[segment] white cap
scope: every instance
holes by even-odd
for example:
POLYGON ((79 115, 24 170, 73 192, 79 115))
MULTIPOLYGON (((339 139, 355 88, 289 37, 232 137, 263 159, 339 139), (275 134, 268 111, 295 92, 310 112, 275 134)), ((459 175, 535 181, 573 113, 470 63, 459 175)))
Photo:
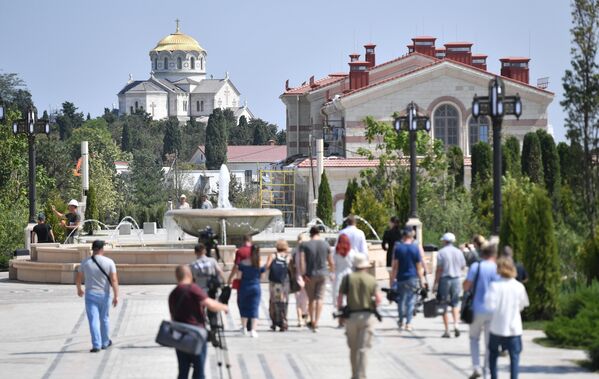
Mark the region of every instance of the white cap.
POLYGON ((180 197, 181 198, 186 198, 186 195, 185 194, 181 194, 180 197))
POLYGON ((78 201, 74 199, 73 199, 69 201, 68 206, 73 206, 78 207, 79 205, 78 201))
POLYGON ((367 258, 362 254, 359 254, 355 257, 353 267, 354 265, 354 269, 361 269, 368 268, 370 267, 370 263, 369 263, 367 258))
POLYGON ((456 238, 454 234, 449 232, 447 233, 446 233, 441 237, 441 241, 443 241, 451 243, 455 242, 456 238))

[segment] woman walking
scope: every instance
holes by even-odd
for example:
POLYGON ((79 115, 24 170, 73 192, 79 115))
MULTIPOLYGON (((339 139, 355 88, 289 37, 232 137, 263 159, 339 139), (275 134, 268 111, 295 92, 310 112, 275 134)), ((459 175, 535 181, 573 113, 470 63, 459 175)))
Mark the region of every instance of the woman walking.
POLYGON ((272 323, 271 330, 275 331, 278 326, 281 332, 288 330, 287 316, 289 292, 290 289, 289 266, 290 257, 288 252, 289 247, 286 241, 282 239, 277 241, 276 246, 276 252, 270 255, 265 268, 269 271, 269 312, 272 323))
POLYGON ((511 379, 517 379, 519 372, 519 357, 522 350, 522 341, 521 337, 523 332, 520 312, 529 305, 529 300, 524 286, 516 280, 517 271, 512 259, 508 257, 502 257, 497 260, 497 270, 502 279, 492 283, 485 297, 485 307, 493 313, 490 325, 489 350, 489 363, 491 375, 491 379, 497 379, 497 362, 499 354, 499 348, 501 347, 509 352, 511 379))
MULTIPOLYGON (((339 234, 335 252, 333 259, 335 271, 335 275, 332 294, 333 296, 333 300, 332 304, 336 304, 338 297, 339 289, 343 278, 352 272, 355 258, 358 253, 351 247, 351 243, 349 237, 345 234, 339 234)), ((343 319, 338 317, 339 327, 343 326, 343 319)))
POLYGON ((386 259, 386 264, 389 269, 392 265, 394 251, 396 242, 400 241, 402 236, 402 232, 400 228, 400 219, 396 216, 392 216, 389 221, 389 228, 384 232, 382 240, 382 248, 387 252, 386 259))
POLYGON ((238 293, 239 299, 239 304, 242 326, 242 333, 246 336, 249 328, 251 337, 258 337, 256 330, 261 295, 260 280, 261 274, 265 272, 265 267, 260 267, 260 254, 258 245, 251 246, 250 265, 238 264, 237 267, 242 274, 240 286, 238 293))
POLYGON ((300 290, 295 293, 297 318, 298 320, 298 327, 301 327, 307 324, 309 315, 308 308, 308 297, 305 289, 305 285, 299 269, 300 265, 301 257, 300 244, 309 240, 309 236, 305 233, 299 233, 297 240, 297 245, 292 252, 292 256, 293 264, 296 270, 296 280, 300 287, 300 290))

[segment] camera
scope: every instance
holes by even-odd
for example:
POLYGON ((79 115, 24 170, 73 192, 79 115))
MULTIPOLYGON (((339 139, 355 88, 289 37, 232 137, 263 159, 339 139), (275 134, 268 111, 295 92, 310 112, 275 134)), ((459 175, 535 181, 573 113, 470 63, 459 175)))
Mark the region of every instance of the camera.
POLYGON ((218 247, 218 237, 214 233, 211 227, 207 226, 204 230, 199 233, 198 242, 202 244, 206 247, 206 254, 208 257, 212 257, 212 250, 216 251, 215 252, 217 261, 221 260, 221 259, 218 247))
POLYGON ((387 300, 390 302, 395 302, 399 294, 398 293, 394 288, 382 288, 381 290, 387 294, 387 300))

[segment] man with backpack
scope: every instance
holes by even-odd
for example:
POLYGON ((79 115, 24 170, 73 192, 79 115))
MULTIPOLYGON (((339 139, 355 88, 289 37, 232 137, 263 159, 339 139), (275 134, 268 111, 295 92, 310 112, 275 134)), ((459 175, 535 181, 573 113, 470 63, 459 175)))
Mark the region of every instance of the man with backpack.
POLYGON ((286 331, 288 327, 287 317, 288 301, 290 289, 289 264, 290 257, 288 252, 289 250, 288 243, 284 240, 279 240, 276 244, 276 252, 270 255, 266 264, 266 269, 269 270, 269 285, 270 297, 269 312, 272 323, 271 330, 275 331, 278 326, 281 332, 286 331))

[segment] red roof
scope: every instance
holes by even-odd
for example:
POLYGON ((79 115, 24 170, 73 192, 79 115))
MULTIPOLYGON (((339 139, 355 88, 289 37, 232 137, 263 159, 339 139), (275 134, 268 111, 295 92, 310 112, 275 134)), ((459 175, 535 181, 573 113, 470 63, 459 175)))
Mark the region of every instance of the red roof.
POLYGON ((505 58, 500 58, 500 61, 523 61, 527 62, 530 61, 530 58, 526 57, 503 57, 505 58))
MULTIPOLYGON (((283 160, 287 157, 287 149, 286 145, 245 145, 233 146, 229 145, 227 148, 227 163, 246 163, 265 162, 263 163, 277 162, 283 160)), ((205 150, 203 145, 197 147, 203 153, 205 150)))
MULTIPOLYGON (((357 158, 329 157, 323 159, 324 168, 359 168, 378 167, 379 163, 379 159, 357 158)), ((297 165, 298 168, 308 168, 317 166, 317 162, 316 158, 310 159, 311 158, 306 158, 297 165)), ((471 156, 464 156, 464 163, 467 167, 471 165, 471 156)), ((409 156, 401 158, 401 165, 409 165, 409 156)), ((418 161, 422 159, 422 157, 418 157, 418 161)))
POLYGON ((470 42, 448 42, 443 45, 448 46, 471 46, 474 44, 470 42))

